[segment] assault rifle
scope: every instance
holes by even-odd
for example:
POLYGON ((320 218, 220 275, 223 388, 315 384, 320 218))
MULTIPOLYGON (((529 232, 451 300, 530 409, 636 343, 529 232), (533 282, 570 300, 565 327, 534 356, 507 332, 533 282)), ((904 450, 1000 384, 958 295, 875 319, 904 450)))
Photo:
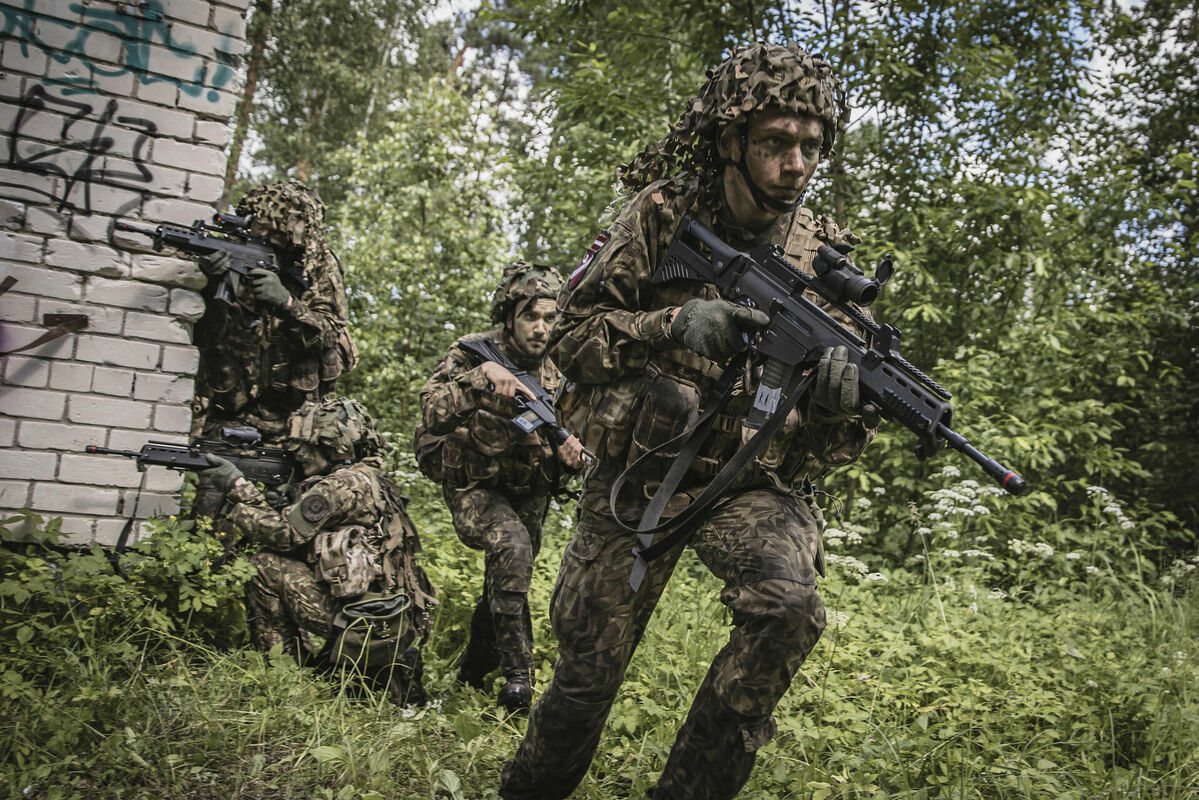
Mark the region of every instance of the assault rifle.
POLYGON ((951 428, 951 394, 899 354, 900 331, 889 325, 876 323, 853 305, 869 306, 892 271, 889 259, 884 260, 875 279, 868 278, 839 251, 827 245, 819 246, 813 266, 817 274, 809 276, 789 261, 780 246, 764 243, 746 254, 730 247, 691 216, 687 214, 652 280, 655 284, 677 279, 695 280, 715 284, 725 299, 764 311, 772 318, 769 326, 750 342, 750 350, 766 358, 755 399, 743 425, 760 430, 782 401, 784 391, 798 371, 813 367, 827 348, 844 345, 849 350, 849 362, 858 365, 861 401, 878 407, 883 418, 898 421, 919 437, 916 455, 922 459, 930 457, 946 444, 970 458, 1012 495, 1024 494, 1028 486, 1020 476, 982 453, 951 428), (846 328, 803 294, 806 289, 814 292, 866 333, 864 338, 846 328))
POLYGON ((189 227, 164 223, 152 230, 141 228, 119 221, 114 224, 117 230, 140 234, 151 238, 153 248, 159 252, 169 245, 191 255, 205 255, 224 251, 230 258, 230 264, 213 297, 230 307, 236 305, 236 285, 234 275, 247 279, 252 269, 265 269, 278 273, 280 269, 275 250, 266 237, 254 236, 249 233, 250 217, 218 212, 214 217, 215 226, 198 219, 189 227))
MULTIPOLYGON (((517 378, 532 397, 517 393, 513 399, 518 411, 518 415, 510 420, 513 425, 526 434, 548 425, 551 444, 556 448, 566 442, 573 435, 558 424, 552 398, 533 375, 517 367, 495 344, 491 337, 459 341, 458 345, 481 362, 491 361, 505 368, 517 378)), ((585 453, 584 460, 588 460, 589 455, 585 453)))
POLYGON ((259 446, 262 437, 257 430, 249 426, 221 428, 221 440, 196 438, 189 445, 152 441, 142 446, 140 451, 120 450, 92 445, 86 446, 85 451, 90 454, 117 455, 136 459, 138 469, 143 472, 147 466, 157 465, 180 471, 201 471, 211 468, 205 455, 212 454, 231 461, 250 481, 264 483, 268 488, 290 483, 296 466, 290 453, 286 450, 259 446))

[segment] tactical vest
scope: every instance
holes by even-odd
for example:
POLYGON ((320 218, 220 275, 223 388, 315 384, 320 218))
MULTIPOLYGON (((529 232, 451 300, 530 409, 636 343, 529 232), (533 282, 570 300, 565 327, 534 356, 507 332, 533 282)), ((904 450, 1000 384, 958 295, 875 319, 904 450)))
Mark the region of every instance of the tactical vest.
MULTIPOLYGON (((523 434, 510 423, 515 410, 509 415, 502 415, 484 408, 477 408, 464 425, 445 435, 431 434, 420 421, 415 428, 413 446, 419 468, 430 479, 456 489, 478 486, 497 489, 515 495, 549 494, 558 490, 560 471, 558 459, 546 436, 538 432, 523 434)), ((542 359, 535 374, 542 386, 552 395, 559 385, 561 375, 549 359, 542 359)), ((501 330, 483 334, 470 334, 471 338, 490 336, 505 353, 512 355, 501 330)))

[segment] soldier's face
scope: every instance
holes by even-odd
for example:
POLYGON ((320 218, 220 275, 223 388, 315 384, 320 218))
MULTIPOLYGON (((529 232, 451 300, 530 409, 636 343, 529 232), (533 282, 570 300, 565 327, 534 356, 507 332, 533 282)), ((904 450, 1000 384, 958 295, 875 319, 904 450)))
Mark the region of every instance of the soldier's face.
MULTIPOLYGON (((819 162, 824 130, 819 119, 809 116, 798 116, 789 112, 774 110, 757 113, 750 118, 747 128, 746 166, 755 183, 772 198, 783 203, 794 203, 809 182, 819 162)), ((725 166, 723 178, 726 197, 737 224, 759 231, 780 215, 778 211, 763 208, 756 203, 743 174, 734 166, 725 166)), ((729 128, 722 135, 719 146, 722 155, 734 162, 740 160, 741 146, 736 128, 729 128)))
POLYGON ((513 321, 514 336, 517 346, 528 355, 541 357, 545 352, 549 332, 557 318, 557 310, 555 301, 548 298, 538 298, 534 301, 525 303, 516 314, 513 321))

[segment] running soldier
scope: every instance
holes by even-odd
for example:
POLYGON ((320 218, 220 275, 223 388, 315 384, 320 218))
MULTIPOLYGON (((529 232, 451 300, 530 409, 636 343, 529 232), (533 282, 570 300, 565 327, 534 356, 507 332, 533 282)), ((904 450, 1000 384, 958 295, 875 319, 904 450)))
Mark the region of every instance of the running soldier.
MULTIPOLYGON (((507 800, 545 800, 568 797, 585 775, 632 655, 685 544, 649 562, 640 590, 631 588, 635 538, 616 518, 635 526, 674 455, 648 456, 643 482, 610 506, 609 490, 627 465, 688 427, 733 356, 746 348, 747 335, 770 324, 766 313, 722 300, 714 286, 694 281, 650 282, 684 216, 689 213, 731 246, 743 251, 768 241, 780 245, 801 268, 810 268, 816 247, 827 243, 847 252, 849 234, 800 206, 803 191, 848 117, 843 92, 828 63, 796 46, 759 44, 740 49, 715 69, 673 129, 623 168, 621 178, 632 196, 609 231, 599 237, 559 298, 559 319, 550 339, 550 356, 577 388, 561 402, 566 421, 598 459, 585 475, 578 527, 563 556, 550 614, 560 647, 553 680, 532 710, 525 738, 504 773, 500 795, 507 800)), ((821 363, 815 383, 762 454, 746 468, 723 499, 699 524, 687 544, 724 585, 720 598, 730 611, 734 629, 703 680, 651 796, 659 800, 711 800, 735 797, 748 778, 757 752, 776 732, 772 713, 825 627, 825 610, 815 585, 823 570, 820 511, 812 501, 812 481, 858 455, 874 435, 878 415, 858 403, 857 369, 831 352, 821 363)), ((699 494, 748 438, 742 422, 751 402, 754 376, 737 375, 733 390, 665 516, 699 494)))
POLYGON ((506 680, 496 700, 511 712, 528 710, 535 682, 532 622, 527 598, 550 496, 559 490, 564 469, 575 470, 582 464, 582 446, 573 435, 555 449, 543 427, 525 435, 510 422, 517 414, 513 396, 528 393, 511 371, 497 363, 476 358, 460 346, 465 339, 490 338, 517 368, 527 371, 551 394, 557 386, 560 374, 545 356, 546 341, 556 316, 555 300, 562 281, 551 268, 518 261, 507 269, 491 300, 490 320, 499 327, 486 333, 470 335, 455 343, 420 392, 422 419, 414 439, 419 464, 428 476, 440 482, 459 538, 465 545, 485 552, 485 570, 482 593, 472 617, 469 639, 460 663, 459 680, 481 690, 487 686, 485 678, 499 666, 506 680))
POLYGON ((350 398, 307 403, 288 419, 284 446, 292 452, 305 480, 296 487, 297 501, 281 509, 274 508, 231 462, 214 455, 207 456, 213 467, 207 471, 212 486, 228 498, 228 518, 253 542, 264 548, 249 558, 258 571, 246 590, 253 643, 263 651, 279 645, 299 662, 325 670, 353 667, 371 683, 387 690, 391 699, 399 705, 424 705, 427 700, 421 680, 422 664, 419 648, 430 628, 429 610, 435 605, 433 588, 415 559, 420 547, 417 531, 406 512, 406 501, 383 471, 380 453, 387 447, 365 407, 350 398), (305 632, 324 637, 326 644, 319 654, 308 653, 305 632))

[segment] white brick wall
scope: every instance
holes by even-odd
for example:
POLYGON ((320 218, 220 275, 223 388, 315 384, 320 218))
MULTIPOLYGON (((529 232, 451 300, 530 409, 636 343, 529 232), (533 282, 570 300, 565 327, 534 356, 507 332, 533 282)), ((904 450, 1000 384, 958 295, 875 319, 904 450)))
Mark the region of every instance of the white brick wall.
POLYGON ((18 282, 0 300, 0 349, 19 347, 43 334, 46 314, 85 314, 87 329, 0 361, 0 512, 29 508, 46 517, 61 516, 67 544, 114 543, 127 516, 176 512, 181 475, 158 467, 140 473, 132 460, 85 454, 87 444, 136 450, 149 439, 186 441, 198 354, 190 344, 193 324, 204 311, 199 291, 205 280, 190 260, 151 251, 143 237, 114 232, 116 219, 152 224, 210 218, 221 192, 232 112, 243 76, 228 65, 243 54, 247 0, 161 0, 162 19, 145 19, 137 3, 91 0, 87 3, 0 1, 11 32, 0 43, 0 127, 4 142, 0 165, 0 279, 11 276, 18 282), (114 18, 130 38, 124 43, 112 34, 114 18))

